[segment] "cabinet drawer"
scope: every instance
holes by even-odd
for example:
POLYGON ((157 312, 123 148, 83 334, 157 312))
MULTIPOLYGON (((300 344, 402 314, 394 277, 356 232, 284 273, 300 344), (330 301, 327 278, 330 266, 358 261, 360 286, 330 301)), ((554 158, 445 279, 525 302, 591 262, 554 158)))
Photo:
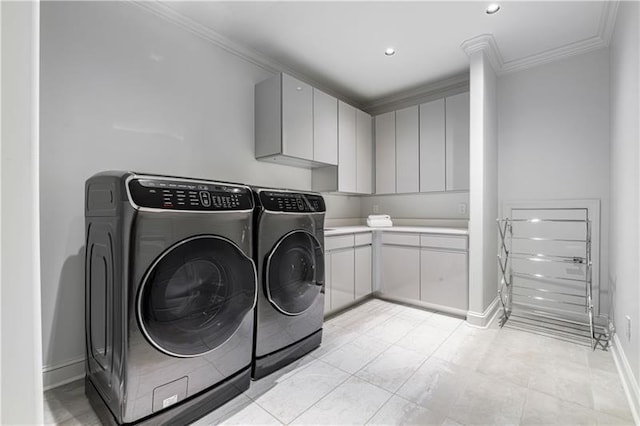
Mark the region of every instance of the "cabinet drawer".
POLYGON ((369 231, 368 233, 363 233, 355 234, 355 245, 358 246, 364 245, 368 245, 372 244, 372 235, 369 231))
POLYGON ((325 251, 333 250, 335 249, 353 247, 354 245, 354 234, 349 234, 347 235, 343 235, 327 237, 325 239, 325 251))
POLYGON ((412 246, 420 246, 420 238, 419 234, 400 233, 382 232, 382 243, 385 244, 401 245, 412 246))
POLYGON ((429 234, 422 234, 420 237, 420 245, 424 247, 440 248, 444 249, 463 250, 467 250, 467 238, 463 236, 448 236, 429 234))

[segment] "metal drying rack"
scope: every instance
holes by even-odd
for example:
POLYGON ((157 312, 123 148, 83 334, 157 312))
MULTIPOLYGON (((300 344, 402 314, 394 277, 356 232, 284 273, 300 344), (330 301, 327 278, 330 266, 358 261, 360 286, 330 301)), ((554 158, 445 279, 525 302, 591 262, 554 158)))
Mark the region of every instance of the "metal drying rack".
POLYGON ((609 338, 605 328, 594 324, 594 313, 592 292, 591 223, 589 219, 580 220, 572 219, 507 219, 497 219, 500 239, 500 246, 498 260, 501 276, 500 286, 498 291, 503 313, 500 323, 501 328, 508 323, 511 327, 565 340, 589 345, 594 350, 599 347, 604 350, 608 349, 609 338), (541 224, 547 223, 584 224, 584 236, 579 239, 559 238, 514 235, 513 226, 518 223, 541 224), (516 259, 528 262, 552 263, 579 266, 584 266, 583 278, 555 276, 532 272, 513 271, 512 261, 516 259), (584 244, 584 252, 567 255, 520 252, 512 251, 513 240, 524 240, 555 243, 584 244), (519 280, 536 283, 534 286, 519 285, 519 280))

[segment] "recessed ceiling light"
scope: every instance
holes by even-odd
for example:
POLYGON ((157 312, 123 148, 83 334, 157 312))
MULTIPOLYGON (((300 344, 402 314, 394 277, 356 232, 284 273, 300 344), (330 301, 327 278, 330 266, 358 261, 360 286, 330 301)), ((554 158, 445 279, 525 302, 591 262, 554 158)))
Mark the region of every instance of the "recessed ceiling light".
POLYGON ((500 5, 496 3, 491 3, 486 9, 486 13, 491 15, 497 13, 500 9, 500 5))
POLYGON ((386 56, 393 56, 396 52, 394 48, 389 47, 389 48, 386 49, 384 53, 385 53, 386 56))

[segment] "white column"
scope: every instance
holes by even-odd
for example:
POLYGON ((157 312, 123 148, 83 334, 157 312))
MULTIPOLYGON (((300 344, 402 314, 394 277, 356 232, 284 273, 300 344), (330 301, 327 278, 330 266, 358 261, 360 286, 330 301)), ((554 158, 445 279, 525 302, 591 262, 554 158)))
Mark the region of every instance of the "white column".
POLYGON ((498 242, 496 220, 498 216, 497 175, 497 135, 496 72, 501 66, 500 56, 491 35, 483 35, 464 42, 462 47, 469 57, 470 63, 470 194, 469 247, 469 307, 468 322, 474 325, 485 326, 490 321, 497 306, 498 274, 497 260, 498 242))
POLYGON ((0 370, 2 378, 0 384, 0 424, 41 424, 43 420, 42 352, 41 329, 39 228, 38 118, 39 98, 39 2, 10 2, 2 1, 0 5, 1 78, 0 163, 0 256, 0 370))

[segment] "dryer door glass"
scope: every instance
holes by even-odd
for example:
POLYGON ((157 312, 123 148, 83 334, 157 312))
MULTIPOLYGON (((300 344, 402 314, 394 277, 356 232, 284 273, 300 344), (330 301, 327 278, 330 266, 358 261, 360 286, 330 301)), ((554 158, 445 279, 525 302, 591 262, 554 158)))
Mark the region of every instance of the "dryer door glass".
POLYGON ((279 310, 288 315, 298 315, 310 308, 321 292, 324 281, 324 254, 321 245, 313 235, 303 231, 295 231, 288 234, 278 242, 267 259, 266 268, 266 291, 268 300, 279 310))
POLYGON ((246 315, 254 306, 256 297, 256 276, 253 262, 231 241, 216 236, 202 236, 182 241, 164 252, 154 263, 145 277, 138 296, 138 318, 144 334, 155 347, 168 354, 185 357, 202 355, 213 350, 228 340, 240 326, 246 315))

